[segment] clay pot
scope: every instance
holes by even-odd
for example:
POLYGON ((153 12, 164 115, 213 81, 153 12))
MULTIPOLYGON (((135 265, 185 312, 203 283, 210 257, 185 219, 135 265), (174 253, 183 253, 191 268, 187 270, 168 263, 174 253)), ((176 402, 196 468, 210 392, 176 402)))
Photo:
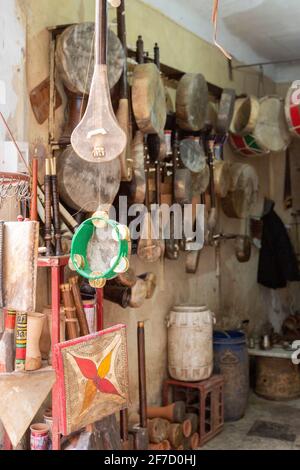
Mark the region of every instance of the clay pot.
POLYGON ((170 424, 167 420, 159 418, 158 418, 153 419, 148 421, 148 426, 149 438, 150 442, 156 444, 160 443, 168 438, 168 433, 170 424))
POLYGON ((177 423, 173 423, 170 425, 168 437, 172 447, 176 449, 178 449, 179 446, 183 444, 183 438, 184 440, 183 431, 182 427, 183 428, 182 424, 177 423))
POLYGON ((43 417, 44 419, 44 423, 48 425, 49 427, 49 438, 52 443, 52 435, 53 421, 52 410, 51 408, 47 408, 44 413, 43 417))
POLYGON ((48 450, 49 442, 49 427, 47 424, 43 423, 37 423, 30 426, 31 433, 30 442, 30 446, 31 450, 37 451, 38 450, 48 450))
POLYGON ((187 438, 191 436, 192 432, 192 424, 190 420, 189 419, 185 419, 182 424, 183 435, 187 438))
POLYGON ((189 443, 191 449, 194 450, 198 448, 199 447, 200 437, 198 433, 194 433, 190 438, 189 443))
POLYGON ((27 317, 27 338, 26 353, 25 370, 29 371, 33 371, 41 368, 42 364, 42 360, 41 353, 39 346, 42 331, 45 318, 45 314, 37 313, 30 313, 27 317))
POLYGON ((185 404, 183 401, 179 401, 164 407, 147 407, 147 417, 151 419, 152 418, 161 418, 166 419, 171 422, 183 423, 185 416, 185 404))

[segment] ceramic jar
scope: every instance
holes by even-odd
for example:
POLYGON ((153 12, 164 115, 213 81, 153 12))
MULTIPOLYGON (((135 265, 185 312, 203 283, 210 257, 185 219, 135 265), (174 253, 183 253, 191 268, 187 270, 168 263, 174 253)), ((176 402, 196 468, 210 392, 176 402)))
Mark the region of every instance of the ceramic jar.
POLYGON ((45 315, 40 313, 30 313, 27 317, 27 340, 26 353, 25 370, 29 371, 33 371, 41 368, 42 364, 42 360, 41 353, 39 345, 45 319, 45 315))
POLYGON ((48 450, 49 442, 49 427, 47 424, 43 423, 37 423, 30 426, 31 434, 30 440, 30 444, 31 450, 37 451, 40 450, 48 450))

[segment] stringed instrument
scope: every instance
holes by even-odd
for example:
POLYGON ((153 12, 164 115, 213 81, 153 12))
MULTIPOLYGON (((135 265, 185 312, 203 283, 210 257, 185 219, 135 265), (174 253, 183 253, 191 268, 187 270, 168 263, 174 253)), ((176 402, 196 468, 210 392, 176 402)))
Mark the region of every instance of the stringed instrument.
POLYGON ((120 126, 127 136, 127 144, 123 151, 119 156, 121 167, 121 177, 122 181, 130 181, 132 178, 132 159, 130 154, 131 150, 132 130, 132 126, 130 110, 129 95, 129 89, 127 77, 127 40, 125 16, 125 0, 121 0, 117 13, 118 36, 122 44, 125 54, 125 58, 123 71, 120 83, 120 93, 119 106, 116 115, 120 126))
MULTIPOLYGON (((174 213, 170 212, 169 232, 169 237, 166 237, 165 244, 165 255, 167 259, 173 260, 177 260, 179 256, 179 245, 178 240, 175 239, 175 228, 174 213)), ((175 197, 174 193, 175 189, 175 170, 177 165, 177 161, 179 150, 178 134, 176 131, 174 140, 172 156, 173 165, 172 184, 172 205, 175 201, 175 197)))
POLYGON ((126 133, 121 129, 113 110, 108 79, 107 64, 107 0, 96 0, 95 55, 95 63, 93 76, 88 103, 83 118, 71 135, 71 143, 73 148, 80 158, 89 162, 108 162, 117 158, 124 151, 127 141, 126 133))
MULTIPOLYGON (((151 215, 150 204, 149 185, 150 165, 147 153, 145 151, 146 165, 145 171, 146 175, 146 197, 145 201, 147 210, 145 214, 142 222, 141 233, 140 239, 138 245, 137 254, 140 259, 146 262, 153 263, 157 261, 161 258, 162 254, 162 249, 161 242, 159 238, 159 233, 156 233, 155 227, 151 215)), ((146 141, 145 143, 144 149, 147 150, 146 141)))

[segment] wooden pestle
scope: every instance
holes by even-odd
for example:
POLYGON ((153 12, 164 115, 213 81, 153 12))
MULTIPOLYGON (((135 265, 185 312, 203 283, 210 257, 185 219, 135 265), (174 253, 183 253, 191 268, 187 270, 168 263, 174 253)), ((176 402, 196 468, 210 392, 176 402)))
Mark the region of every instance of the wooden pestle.
POLYGON ((182 424, 180 423, 172 423, 170 425, 168 437, 171 445, 173 448, 178 449, 179 446, 183 444, 184 437, 183 434, 182 424))
POLYGON ((182 424, 183 432, 184 437, 187 438, 191 436, 192 432, 192 423, 189 419, 185 419, 182 424))
POLYGON ((198 433, 194 433, 189 439, 189 444, 191 449, 194 450, 198 448, 199 447, 200 437, 198 433))
POLYGON ((79 280, 78 276, 74 276, 69 279, 69 283, 71 287, 73 295, 75 305, 76 309, 77 317, 79 324, 80 328, 80 332, 82 336, 86 336, 90 334, 89 327, 87 321, 86 315, 83 308, 82 300, 80 292, 79 284, 79 280))
POLYGON ((77 322, 76 313, 76 309, 75 307, 70 284, 62 284, 60 287, 63 301, 64 309, 66 317, 66 327, 68 339, 74 339, 78 337, 76 324, 77 322))
POLYGON ((156 444, 157 444, 169 438, 168 437, 168 436, 170 424, 167 420, 159 418, 155 418, 151 420, 148 420, 148 425, 149 439, 151 443, 156 444))
POLYGON ((185 419, 189 419, 191 422, 192 426, 192 430, 191 434, 198 432, 199 428, 199 419, 197 414, 195 413, 187 413, 185 417, 185 419))
POLYGON ((185 418, 185 404, 183 401, 179 401, 172 404, 162 407, 147 407, 147 416, 149 419, 154 418, 161 418, 166 419, 173 423, 182 423, 185 418))

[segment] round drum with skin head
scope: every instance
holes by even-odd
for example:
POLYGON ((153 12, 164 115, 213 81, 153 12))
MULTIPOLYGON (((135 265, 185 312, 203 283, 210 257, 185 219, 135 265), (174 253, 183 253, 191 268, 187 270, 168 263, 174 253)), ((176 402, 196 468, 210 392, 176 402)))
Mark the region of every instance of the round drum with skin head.
POLYGON ((57 160, 58 179, 59 193, 62 200, 71 208, 77 210, 82 210, 86 212, 95 212, 101 203, 111 205, 120 187, 121 174, 119 158, 106 163, 94 163, 84 162, 75 152, 70 145, 60 154, 57 160))
POLYGON ((245 98, 240 98, 235 101, 234 112, 230 128, 231 132, 238 135, 246 136, 250 134, 254 131, 257 121, 260 107, 259 100, 253 96, 249 96, 245 98))
POLYGON ((260 108, 257 123, 254 130, 253 135, 257 143, 262 149, 271 151, 272 152, 277 152, 284 151, 291 141, 291 136, 288 129, 285 116, 283 100, 277 96, 266 96, 260 100, 260 108))
POLYGON ((183 130, 198 131, 203 128, 207 115, 208 95, 208 88, 207 83, 202 74, 185 74, 179 82, 177 90, 176 101, 176 114, 178 126, 183 130))
MULTIPOLYGON (((90 89, 94 70, 94 42, 95 30, 94 23, 87 22, 70 26, 64 30, 57 40, 56 59, 56 64, 61 78, 64 84, 71 92, 79 94, 88 94, 90 89)), ((108 32, 108 75, 110 88, 113 88, 119 80, 124 69, 125 57, 124 51, 121 42, 115 33, 109 29, 108 32)))
POLYGON ((199 141, 199 138, 190 137, 190 138, 183 139, 180 143, 180 158, 184 166, 192 172, 194 173, 198 173, 205 169, 206 161, 206 157, 202 142, 199 141))

